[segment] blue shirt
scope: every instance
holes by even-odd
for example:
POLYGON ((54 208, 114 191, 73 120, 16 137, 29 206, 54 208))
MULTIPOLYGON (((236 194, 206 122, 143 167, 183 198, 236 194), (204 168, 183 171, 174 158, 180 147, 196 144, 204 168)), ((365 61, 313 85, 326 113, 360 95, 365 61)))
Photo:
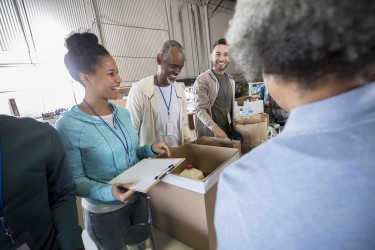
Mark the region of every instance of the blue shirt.
POLYGON ((289 249, 375 249, 375 92, 375 82, 342 94, 302 106, 292 110, 283 132, 274 138, 259 146, 230 166, 222 173, 219 182, 215 215, 215 224, 218 241, 218 249, 289 249))

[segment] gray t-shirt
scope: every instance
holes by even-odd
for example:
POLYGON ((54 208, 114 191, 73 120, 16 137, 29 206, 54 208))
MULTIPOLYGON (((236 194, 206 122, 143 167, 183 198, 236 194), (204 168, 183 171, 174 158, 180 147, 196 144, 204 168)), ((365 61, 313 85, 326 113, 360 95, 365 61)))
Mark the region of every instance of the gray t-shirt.
POLYGON ((212 118, 217 125, 222 129, 225 133, 231 132, 231 127, 228 120, 228 114, 230 114, 232 103, 232 88, 230 82, 228 78, 225 74, 215 74, 216 77, 221 85, 216 99, 211 109, 212 113, 212 118))

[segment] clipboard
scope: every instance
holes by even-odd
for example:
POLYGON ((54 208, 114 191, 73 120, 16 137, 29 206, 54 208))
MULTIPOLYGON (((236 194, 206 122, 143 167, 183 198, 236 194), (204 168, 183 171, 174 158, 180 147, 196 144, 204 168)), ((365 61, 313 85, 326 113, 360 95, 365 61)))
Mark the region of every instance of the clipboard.
POLYGON ((111 184, 133 182, 137 184, 131 188, 132 190, 143 193, 146 193, 165 176, 171 172, 175 167, 185 160, 185 158, 164 158, 162 159, 146 159, 142 160, 125 171, 109 182, 111 184))

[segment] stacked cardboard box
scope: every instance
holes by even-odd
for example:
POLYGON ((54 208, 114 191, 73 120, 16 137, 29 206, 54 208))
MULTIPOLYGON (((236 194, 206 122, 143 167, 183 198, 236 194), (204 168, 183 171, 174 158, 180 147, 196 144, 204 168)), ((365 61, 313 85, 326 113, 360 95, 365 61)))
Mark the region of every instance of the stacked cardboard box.
POLYGON ((124 96, 128 95, 128 94, 130 91, 131 87, 123 87, 118 91, 118 95, 117 99, 123 99, 124 96))
POLYGON ((235 100, 239 106, 243 106, 244 102, 248 100, 249 101, 254 101, 259 100, 259 95, 256 95, 252 96, 245 96, 237 98, 235 100))
POLYGON ((128 100, 124 99, 118 99, 114 100, 110 100, 110 102, 123 107, 126 107, 126 101, 128 100))

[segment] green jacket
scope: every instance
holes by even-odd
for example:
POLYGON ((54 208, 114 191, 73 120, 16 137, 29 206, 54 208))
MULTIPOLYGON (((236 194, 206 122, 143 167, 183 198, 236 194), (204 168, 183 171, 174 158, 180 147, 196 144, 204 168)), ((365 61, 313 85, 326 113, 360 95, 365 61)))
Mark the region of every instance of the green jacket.
MULTIPOLYGON (((2 156, 3 190, 4 216, 8 224, 12 229, 15 238, 26 231, 30 233, 36 244, 36 249, 62 249, 71 250, 83 247, 81 236, 81 229, 78 222, 75 191, 72 176, 62 142, 58 133, 52 126, 38 122, 30 118, 18 118, 0 115, 0 136, 2 156)), ((0 226, 0 250, 4 248, 10 242, 0 226)))

